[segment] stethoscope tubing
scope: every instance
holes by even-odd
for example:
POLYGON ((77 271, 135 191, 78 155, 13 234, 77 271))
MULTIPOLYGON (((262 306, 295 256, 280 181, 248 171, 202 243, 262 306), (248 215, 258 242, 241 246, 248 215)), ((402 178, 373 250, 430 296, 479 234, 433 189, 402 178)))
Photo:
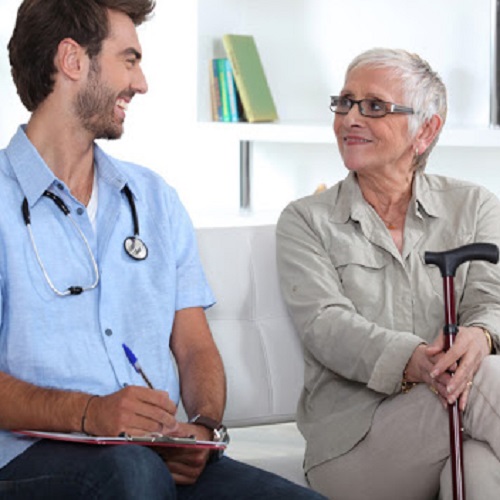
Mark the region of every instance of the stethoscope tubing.
MULTIPOLYGON (((50 191, 46 190, 43 195, 51 199, 62 212, 70 221, 84 243, 91 260, 93 271, 95 278, 92 284, 86 287, 80 286, 70 286, 67 290, 63 291, 57 289, 50 278, 44 265, 38 250, 31 227, 31 216, 27 199, 25 197, 22 204, 22 214, 37 261, 46 281, 53 292, 60 297, 71 295, 78 295, 84 292, 96 288, 100 279, 100 275, 98 266, 88 241, 83 232, 73 218, 69 209, 62 199, 50 191)), ((128 186, 126 184, 122 190, 126 196, 130 206, 133 222, 134 236, 128 237, 124 240, 124 247, 127 254, 135 260, 143 260, 147 258, 148 254, 148 249, 144 242, 139 238, 139 224, 137 212, 133 196, 128 186)))
POLYGON ((24 221, 25 221, 37 261, 46 280, 49 286, 54 293, 61 297, 72 295, 77 295, 95 288, 99 282, 100 278, 99 270, 94 256, 87 239, 82 231, 71 215, 70 211, 62 199, 46 190, 43 194, 54 201, 57 206, 70 221, 84 243, 91 261, 95 278, 93 283, 87 287, 77 286, 70 286, 67 290, 63 291, 56 288, 49 276, 40 256, 31 227, 31 219, 27 199, 24 199, 22 209, 24 221))
POLYGON ((139 235, 139 224, 136 207, 135 202, 133 198, 133 196, 128 186, 129 185, 125 185, 122 190, 126 196, 131 210, 133 222, 133 228, 134 234, 137 238, 139 235))

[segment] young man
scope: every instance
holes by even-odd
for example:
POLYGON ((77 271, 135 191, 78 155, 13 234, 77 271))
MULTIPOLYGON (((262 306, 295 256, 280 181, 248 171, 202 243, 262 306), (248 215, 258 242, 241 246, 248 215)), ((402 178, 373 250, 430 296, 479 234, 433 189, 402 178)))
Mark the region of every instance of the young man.
POLYGON ((222 363, 203 313, 214 301, 199 262, 192 225, 174 190, 149 170, 108 157, 94 142, 98 138, 118 139, 122 134, 127 108, 135 95, 148 91, 141 67, 141 48, 135 28, 154 10, 154 0, 23 0, 9 47, 12 74, 22 101, 32 114, 28 124, 20 127, 7 148, 0 153, 0 401, 0 497, 5 498, 185 498, 315 498, 316 494, 271 474, 201 450, 128 446, 96 446, 21 437, 10 430, 27 429, 107 435, 160 433, 211 439, 222 420, 225 398, 225 381, 222 363), (123 344, 134 350, 149 376, 148 388, 126 357, 123 344), (175 415, 180 396, 192 423, 180 423, 175 415), (177 363, 178 376, 170 354, 177 363))

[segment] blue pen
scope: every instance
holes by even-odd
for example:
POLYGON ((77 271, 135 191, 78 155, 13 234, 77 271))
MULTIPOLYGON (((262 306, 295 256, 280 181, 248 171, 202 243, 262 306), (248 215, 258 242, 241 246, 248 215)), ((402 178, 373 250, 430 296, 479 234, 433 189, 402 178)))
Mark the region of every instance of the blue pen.
POLYGON ((132 366, 133 366, 137 373, 139 373, 149 388, 153 389, 153 385, 145 374, 140 365, 136 356, 135 355, 127 345, 123 343, 122 346, 124 350, 128 360, 132 366))

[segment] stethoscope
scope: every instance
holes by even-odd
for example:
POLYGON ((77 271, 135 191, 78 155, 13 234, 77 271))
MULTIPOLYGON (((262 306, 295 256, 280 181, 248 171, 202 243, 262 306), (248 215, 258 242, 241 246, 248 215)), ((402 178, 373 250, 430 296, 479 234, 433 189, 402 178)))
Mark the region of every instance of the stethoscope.
MULTIPOLYGON (((99 270, 96 261, 86 237, 72 216, 70 210, 61 198, 48 190, 45 190, 43 195, 51 199, 62 212, 62 213, 68 217, 85 245, 91 261, 95 278, 92 284, 88 286, 70 286, 66 291, 62 291, 56 288, 49 276, 39 254, 31 228, 31 217, 27 199, 25 197, 22 204, 22 212, 24 221, 27 227, 31 242, 36 258, 44 276, 49 286, 54 293, 59 296, 78 295, 86 291, 92 290, 98 285, 100 278, 99 270)), ((133 222, 134 236, 127 237, 124 241, 124 248, 127 254, 132 258, 139 261, 147 258, 148 254, 148 249, 146 245, 139 237, 139 223, 135 204, 132 193, 126 184, 121 191, 126 195, 131 210, 133 222)))

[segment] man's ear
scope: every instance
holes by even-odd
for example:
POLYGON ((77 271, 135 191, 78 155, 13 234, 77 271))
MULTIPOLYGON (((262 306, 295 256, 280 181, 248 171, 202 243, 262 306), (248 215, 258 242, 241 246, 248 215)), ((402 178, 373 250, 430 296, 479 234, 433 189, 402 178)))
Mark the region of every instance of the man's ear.
POLYGON ((432 143, 437 136, 443 124, 443 120, 439 115, 435 114, 428 120, 422 125, 417 134, 414 141, 415 145, 415 149, 417 150, 419 155, 423 154, 432 143))
POLYGON ((85 50, 77 42, 70 38, 65 38, 59 43, 55 59, 55 64, 58 71, 66 77, 72 80, 76 80, 80 79, 82 74, 86 69, 88 62, 88 57, 85 50))

